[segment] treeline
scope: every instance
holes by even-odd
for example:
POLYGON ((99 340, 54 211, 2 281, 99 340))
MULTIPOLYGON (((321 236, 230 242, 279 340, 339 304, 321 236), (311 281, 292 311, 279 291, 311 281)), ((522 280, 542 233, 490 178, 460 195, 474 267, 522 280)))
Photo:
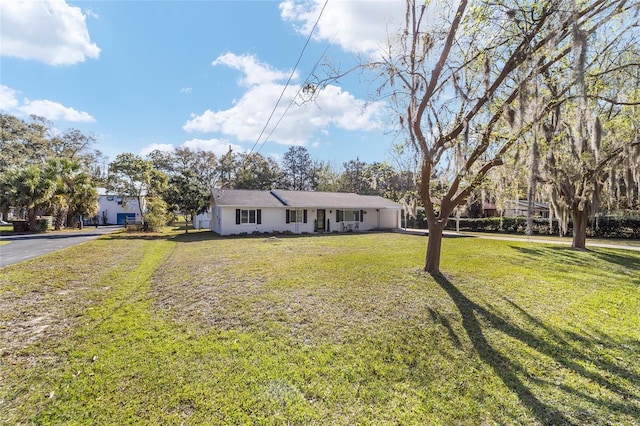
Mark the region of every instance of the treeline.
POLYGON ((99 150, 93 148, 96 139, 75 129, 62 133, 56 132, 51 122, 35 116, 28 122, 10 115, 0 114, 0 209, 3 219, 7 218, 10 210, 14 209, 14 214, 27 220, 29 230, 36 231, 43 229, 37 215, 44 213, 53 217, 53 224, 56 229, 66 226, 74 226, 82 216, 94 216, 97 211, 97 188, 102 172, 100 166, 105 160, 99 150))
POLYGON ((167 205, 158 207, 158 211, 165 209, 171 214, 181 213, 189 224, 196 215, 206 211, 209 205, 211 190, 216 188, 265 190, 275 188, 305 191, 348 192, 366 195, 377 195, 403 203, 408 199, 417 200, 416 173, 409 170, 399 170, 384 162, 366 163, 357 159, 343 163, 340 172, 327 162, 313 160, 305 147, 295 146, 289 148, 280 163, 255 152, 236 152, 231 150, 219 157, 209 151, 196 151, 182 146, 171 151, 153 151, 145 158, 129 153, 120 154, 110 163, 106 186, 108 190, 123 196, 136 199, 146 223, 157 222, 149 212, 149 202, 161 200, 167 205))
MULTIPOLYGON (((0 113, 0 209, 5 220, 10 214, 26 219, 30 230, 41 230, 38 215, 53 216, 55 228, 76 226, 83 219, 97 214, 97 188, 102 187, 126 200, 136 199, 147 228, 155 228, 166 222, 167 217, 184 214, 188 221, 208 208, 212 188, 257 189, 279 188, 295 190, 345 192, 381 196, 397 201, 417 198, 416 173, 409 167, 404 168, 384 162, 365 163, 357 158, 342 164, 340 170, 327 162, 312 159, 307 149, 301 146, 290 147, 280 162, 255 152, 237 152, 230 150, 220 157, 210 152, 180 147, 168 152, 155 151, 144 157, 130 153, 122 153, 109 163, 99 150, 95 148, 96 139, 73 128, 60 134, 51 123, 35 115, 28 120, 0 113)), ((408 164, 399 149, 396 153, 398 165, 408 164)))
MULTIPOLYGON (((129 153, 119 154, 110 164, 95 146, 95 139, 75 129, 58 133, 50 122, 38 117, 26 121, 10 115, 0 114, 0 210, 3 219, 7 219, 10 211, 17 217, 26 219, 31 230, 41 229, 38 215, 52 216, 55 229, 76 226, 83 219, 97 215, 97 189, 103 187, 126 200, 137 200, 146 229, 158 228, 177 215, 184 215, 188 223, 209 207, 212 188, 249 189, 264 190, 274 188, 310 191, 349 192, 366 195, 378 195, 402 204, 405 208, 407 225, 411 227, 426 227, 424 210, 420 208, 418 190, 420 182, 415 152, 404 152, 400 145, 390 152, 394 165, 387 162, 366 163, 357 158, 341 164, 339 168, 330 163, 313 159, 307 149, 301 146, 290 147, 279 162, 255 152, 237 152, 230 150, 220 157, 212 152, 179 147, 169 151, 154 151, 145 157, 129 153)), ((504 167, 499 175, 490 175, 456 212, 458 216, 471 219, 484 217, 483 204, 492 203, 502 212, 507 201, 526 197, 527 181, 520 167, 504 167)), ((462 230, 473 230, 519 232, 521 219, 502 218, 465 221, 462 230)), ((598 221, 599 213, 594 211, 589 220, 589 234, 595 236, 616 236, 629 235, 626 224, 615 219, 598 221)), ((447 191, 448 183, 444 174, 434 174, 431 181, 432 199, 437 209, 441 194, 447 191)), ((529 221, 533 233, 566 233, 571 231, 556 220, 553 227, 529 221)), ((620 206, 602 210, 608 217, 619 210, 620 206)), ((456 222, 450 219, 448 227, 453 230, 456 222)))
POLYGON ((170 152, 156 151, 149 154, 148 159, 155 168, 170 175, 184 169, 198 170, 203 181, 210 187, 237 189, 268 189, 275 188, 306 191, 351 192, 366 195, 377 195, 397 201, 416 191, 416 174, 409 170, 400 170, 386 162, 365 163, 358 158, 343 163, 338 170, 330 163, 312 159, 307 149, 301 146, 291 146, 279 163, 271 158, 267 158, 256 152, 247 153, 230 150, 219 158, 211 152, 195 151, 185 148, 177 148, 170 152))

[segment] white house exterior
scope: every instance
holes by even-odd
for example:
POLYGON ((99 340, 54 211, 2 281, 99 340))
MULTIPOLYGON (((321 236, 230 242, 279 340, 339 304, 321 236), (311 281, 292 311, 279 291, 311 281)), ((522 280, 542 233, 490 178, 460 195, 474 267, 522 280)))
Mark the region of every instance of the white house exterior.
MULTIPOLYGON (((503 216, 508 217, 527 216, 528 212, 528 207, 529 201, 525 199, 518 199, 520 200, 510 201, 506 202, 503 216)), ((549 218, 549 207, 547 203, 534 202, 534 207, 533 216, 536 217, 549 218)))
POLYGON ((290 232, 295 234, 308 233, 340 232, 396 229, 400 227, 400 213, 403 206, 378 196, 367 196, 350 193, 338 193, 303 191, 273 190, 246 190, 214 189, 212 196, 210 225, 212 230, 220 235, 249 234, 253 233, 290 232))
POLYGON ((193 219, 193 224, 192 224, 195 229, 211 229, 211 209, 209 206, 209 209, 205 212, 195 216, 193 219))
POLYGON ((103 188, 98 188, 99 197, 98 202, 99 203, 98 218, 99 224, 124 225, 126 220, 129 223, 138 223, 143 219, 140 215, 140 211, 137 200, 129 198, 123 204, 123 197, 107 193, 107 191, 103 188))

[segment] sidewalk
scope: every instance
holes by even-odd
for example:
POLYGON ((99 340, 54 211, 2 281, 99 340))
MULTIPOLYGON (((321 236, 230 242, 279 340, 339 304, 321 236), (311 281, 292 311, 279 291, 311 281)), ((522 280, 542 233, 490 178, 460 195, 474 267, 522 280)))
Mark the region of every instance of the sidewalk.
MULTIPOLYGON (((445 230, 443 232, 443 236, 448 237, 457 237, 476 238, 498 240, 527 242, 549 244, 554 244, 570 246, 572 241, 566 241, 554 239, 549 239, 529 238, 525 236, 515 235, 497 235, 476 233, 468 234, 462 232, 458 233, 454 231, 445 230)), ((640 246, 626 245, 622 243, 616 244, 612 244, 597 242, 590 242, 587 237, 587 248, 593 247, 628 250, 640 252, 640 246)), ((424 229, 410 228, 405 229, 403 228, 398 232, 415 235, 428 235, 428 230, 424 229)))

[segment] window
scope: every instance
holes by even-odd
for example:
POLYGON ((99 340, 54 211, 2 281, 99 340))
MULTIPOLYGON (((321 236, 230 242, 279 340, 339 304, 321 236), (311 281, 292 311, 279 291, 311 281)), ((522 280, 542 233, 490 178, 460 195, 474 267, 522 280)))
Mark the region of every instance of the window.
POLYGON ((290 222, 303 222, 303 211, 301 210, 291 210, 290 213, 290 222))
POLYGON ((236 224, 261 224, 261 209, 236 209, 236 224))
POLYGON ((307 223, 307 211, 306 209, 302 210, 288 210, 287 208, 286 213, 286 223, 307 223))
POLYGON ((350 222, 360 222, 364 221, 364 210, 336 210, 336 222, 343 222, 341 221, 350 222))
POLYGON ((256 210, 241 210, 241 224, 252 224, 256 223, 256 210))
POLYGON ((357 221, 361 220, 359 218, 360 211, 346 210, 344 212, 344 221, 357 221))

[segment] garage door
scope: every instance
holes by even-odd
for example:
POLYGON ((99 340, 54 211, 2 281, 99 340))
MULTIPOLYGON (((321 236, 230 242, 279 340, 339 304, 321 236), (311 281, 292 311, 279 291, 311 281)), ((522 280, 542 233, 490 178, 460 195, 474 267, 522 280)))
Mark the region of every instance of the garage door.
POLYGON ((117 213, 117 224, 119 225, 123 225, 125 224, 125 220, 129 222, 134 222, 136 217, 135 213, 117 213))

